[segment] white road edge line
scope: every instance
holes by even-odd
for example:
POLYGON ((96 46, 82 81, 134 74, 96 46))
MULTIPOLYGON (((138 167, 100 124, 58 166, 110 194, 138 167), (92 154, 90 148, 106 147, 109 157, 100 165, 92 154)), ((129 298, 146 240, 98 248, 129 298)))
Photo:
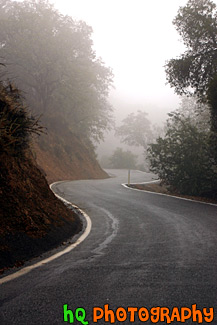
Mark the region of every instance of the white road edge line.
POLYGON ((56 253, 53 255, 33 265, 25 267, 22 269, 14 273, 9 275, 2 278, 0 278, 0 285, 4 283, 8 282, 28 273, 34 269, 35 269, 50 262, 63 255, 71 251, 83 241, 84 241, 89 234, 91 230, 92 224, 90 217, 82 210, 75 205, 56 194, 52 189, 53 184, 62 183, 60 182, 55 182, 50 185, 50 187, 53 192, 57 198, 77 209, 85 217, 87 224, 86 228, 83 234, 79 237, 77 241, 63 250, 63 251, 56 253))
MULTIPOLYGON (((170 195, 162 193, 155 192, 144 190, 137 189, 129 187, 127 184, 123 183, 124 184, 120 184, 124 187, 130 190, 138 191, 140 192, 144 192, 157 195, 166 196, 182 200, 189 201, 193 202, 198 203, 209 205, 215 206, 216 208, 217 204, 205 202, 189 199, 172 195, 170 195)), ((150 182, 135 183, 131 183, 132 185, 141 184, 148 184, 153 183, 158 181, 148 181, 150 182)))

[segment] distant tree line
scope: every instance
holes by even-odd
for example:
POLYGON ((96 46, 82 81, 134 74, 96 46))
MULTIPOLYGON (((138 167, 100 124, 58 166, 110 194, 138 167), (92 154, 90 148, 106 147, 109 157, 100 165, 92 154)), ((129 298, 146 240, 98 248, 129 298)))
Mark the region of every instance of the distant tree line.
POLYGON ((103 156, 101 160, 101 163, 102 167, 106 168, 125 169, 136 169, 137 167, 137 155, 135 155, 130 151, 129 150, 125 151, 122 148, 118 147, 114 150, 114 151, 112 155, 110 157, 106 156, 103 156))

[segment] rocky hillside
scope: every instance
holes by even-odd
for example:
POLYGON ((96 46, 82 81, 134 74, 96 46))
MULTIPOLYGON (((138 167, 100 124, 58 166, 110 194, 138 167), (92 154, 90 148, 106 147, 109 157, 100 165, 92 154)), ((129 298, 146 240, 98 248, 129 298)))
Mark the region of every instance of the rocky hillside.
POLYGON ((57 246, 63 241, 80 231, 82 226, 79 218, 60 201, 52 193, 44 176, 37 166, 31 152, 31 146, 30 137, 32 133, 40 133, 40 127, 34 119, 30 117, 23 106, 18 93, 10 85, 5 88, 0 83, 0 181, 0 271, 15 265, 20 265, 26 260, 39 255, 45 251, 57 246))
POLYGON ((29 157, 20 159, 3 154, 1 157, 1 163, 0 176, 1 180, 0 189, 0 270, 9 267, 22 264, 26 260, 39 255, 45 251, 58 246, 63 241, 70 237, 81 229, 81 223, 78 217, 59 200, 54 195, 51 191, 45 178, 40 171, 35 165, 33 160, 29 157))

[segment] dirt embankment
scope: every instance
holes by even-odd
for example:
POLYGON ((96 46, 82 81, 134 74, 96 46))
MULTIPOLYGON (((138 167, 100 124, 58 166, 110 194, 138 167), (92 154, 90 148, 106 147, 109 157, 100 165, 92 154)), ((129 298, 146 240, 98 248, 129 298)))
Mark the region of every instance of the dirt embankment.
POLYGON ((59 200, 54 195, 50 190, 46 180, 39 169, 35 165, 33 160, 29 157, 20 159, 3 154, 1 157, 0 180, 1 178, 0 189, 0 269, 22 264, 26 260, 39 255, 44 252, 59 245, 63 241, 80 231, 82 226, 80 219, 59 200))
POLYGON ((59 119, 50 117, 49 120, 42 121, 47 128, 47 134, 41 136, 35 142, 33 150, 37 163, 47 178, 48 182, 52 182, 60 180, 96 179, 108 178, 108 175, 102 169, 96 159, 93 146, 91 142, 78 137, 69 130, 68 126, 61 117, 59 119))
POLYGON ((0 264, 0 270, 17 265, 59 245, 64 241, 80 231, 82 227, 79 217, 65 206, 61 201, 56 198, 50 189, 47 181, 70 180, 109 177, 99 165, 94 154, 93 146, 90 141, 80 138, 72 133, 63 119, 57 117, 46 119, 47 134, 40 137, 34 148, 29 140, 32 133, 36 135, 41 128, 28 114, 22 103, 18 90, 13 90, 11 85, 4 87, 0 83, 0 124, 1 128, 0 141, 0 264))

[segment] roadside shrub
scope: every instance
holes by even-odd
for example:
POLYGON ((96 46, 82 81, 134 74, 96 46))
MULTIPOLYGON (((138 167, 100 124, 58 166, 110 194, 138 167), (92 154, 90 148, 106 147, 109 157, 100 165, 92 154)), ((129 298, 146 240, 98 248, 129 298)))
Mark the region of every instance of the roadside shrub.
POLYGON ((118 169, 122 168, 131 169, 136 169, 137 157, 136 155, 129 151, 123 151, 123 149, 121 148, 116 148, 116 149, 110 159, 110 163, 112 168, 116 168, 118 169))
POLYGON ((195 195, 203 195, 209 193, 215 193, 217 186, 217 171, 210 145, 210 132, 199 128, 190 118, 185 116, 178 112, 170 113, 170 118, 167 123, 167 130, 164 138, 160 137, 156 140, 156 143, 150 145, 148 149, 148 157, 150 161, 150 170, 159 175, 159 177, 171 190, 179 192, 180 194, 195 195))
POLYGON ((24 106, 19 91, 10 84, 5 87, 1 82, 0 87, 0 154, 5 153, 12 155, 21 156, 28 147, 29 146, 30 136, 33 134, 39 134, 43 131, 43 127, 40 126, 38 120, 31 116, 29 114, 27 110, 24 106))

